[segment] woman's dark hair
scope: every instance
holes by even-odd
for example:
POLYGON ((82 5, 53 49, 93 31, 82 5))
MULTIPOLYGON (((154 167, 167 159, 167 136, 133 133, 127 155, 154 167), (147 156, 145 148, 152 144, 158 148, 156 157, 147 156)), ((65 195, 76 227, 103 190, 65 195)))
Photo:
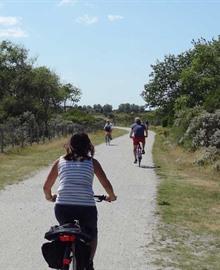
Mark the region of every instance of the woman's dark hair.
POLYGON ((80 159, 82 161, 86 159, 90 159, 94 154, 94 147, 91 142, 87 134, 85 133, 76 133, 70 138, 69 143, 65 145, 66 151, 67 152, 65 156, 63 157, 67 160, 76 160, 80 159))

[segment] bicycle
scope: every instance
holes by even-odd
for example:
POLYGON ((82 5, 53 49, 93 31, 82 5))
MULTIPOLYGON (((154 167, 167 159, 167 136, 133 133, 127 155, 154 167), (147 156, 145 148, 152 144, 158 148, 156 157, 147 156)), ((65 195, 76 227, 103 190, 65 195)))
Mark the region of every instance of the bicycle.
POLYGON ((106 133, 105 137, 105 141, 106 145, 110 145, 111 138, 111 134, 110 133, 106 133))
MULTIPOLYGON (((48 264, 49 267, 51 268, 63 270, 69 270, 71 265, 73 270, 90 270, 89 262, 90 256, 90 247, 89 242, 91 241, 91 237, 82 230, 84 229, 81 228, 78 220, 74 220, 73 223, 69 223, 62 225, 56 225, 51 227, 49 231, 45 233, 45 239, 52 241, 42 244, 42 251, 44 258, 48 264)), ((107 199, 105 195, 93 195, 97 202, 101 202, 107 199)))
MULTIPOLYGON (((137 163, 138 160, 138 165, 140 168, 142 158, 143 150, 139 141, 138 143, 133 146, 137 145, 136 146, 135 153, 135 162, 133 163, 137 163)), ((132 135, 131 139, 135 138, 133 136, 132 135)))
POLYGON ((138 145, 136 147, 136 158, 138 161, 138 165, 140 168, 142 157, 142 148, 139 142, 138 145))

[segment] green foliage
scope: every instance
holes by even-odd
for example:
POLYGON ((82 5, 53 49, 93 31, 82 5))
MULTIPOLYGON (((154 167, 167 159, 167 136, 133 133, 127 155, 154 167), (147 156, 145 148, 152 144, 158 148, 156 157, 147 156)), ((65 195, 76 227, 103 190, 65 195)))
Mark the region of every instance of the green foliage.
POLYGON ((48 126, 48 122, 54 113, 58 113, 64 111, 67 103, 73 106, 80 100, 81 94, 81 90, 69 83, 62 85, 57 74, 45 66, 39 67, 33 67, 34 59, 29 59, 27 50, 21 46, 16 45, 8 41, 2 41, 0 44, 0 123, 6 122, 11 117, 18 117, 27 111, 31 112, 35 117, 38 124, 43 123, 47 130, 48 126))
POLYGON ((93 110, 98 113, 102 113, 103 111, 103 109, 101 105, 99 104, 94 104, 93 106, 93 110))
POLYGON ((217 111, 213 114, 205 112, 192 119, 186 132, 183 137, 182 142, 183 144, 185 140, 190 140, 191 142, 191 146, 193 149, 197 149, 200 147, 207 147, 212 146, 218 148, 220 148, 220 111, 217 111))
POLYGON ((163 111, 170 114, 172 112, 174 104, 176 98, 180 97, 182 93, 182 86, 180 80, 181 72, 190 64, 192 56, 192 52, 188 51, 177 56, 171 55, 165 56, 163 61, 157 61, 156 64, 151 66, 153 70, 151 74, 150 73, 150 78, 149 83, 145 84, 144 91, 141 93, 148 106, 153 107, 159 108, 163 111))
POLYGON ((80 99, 81 97, 81 90, 78 88, 69 83, 67 84, 63 84, 65 85, 61 86, 60 90, 61 94, 60 92, 63 101, 64 107, 64 111, 66 111, 67 104, 68 100, 70 104, 71 102, 73 107, 80 99))
MULTIPOLYGON (((194 42, 194 55, 190 66, 182 72, 181 76, 181 80, 183 85, 184 92, 189 93, 190 95, 190 105, 192 106, 204 104, 207 98, 209 101, 209 105, 211 105, 211 97, 216 90, 220 87, 220 39, 218 38, 217 40, 213 40, 208 43, 205 39, 201 39, 197 42, 194 42)), ((220 107, 220 103, 217 103, 214 110, 220 107)))
POLYGON ((181 96, 175 100, 174 107, 174 109, 177 114, 181 111, 186 109, 187 107, 188 109, 189 98, 190 100, 189 96, 185 95, 183 95, 181 96))
POLYGON ((105 104, 102 109, 105 116, 106 114, 106 116, 111 113, 112 113, 112 105, 108 104, 105 104))
POLYGON ((134 104, 124 103, 122 105, 121 103, 118 107, 117 112, 122 113, 139 113, 144 112, 145 109, 144 106, 139 106, 134 104))
POLYGON ((193 108, 196 106, 202 106, 210 112, 214 112, 215 110, 220 108, 220 41, 220 37, 216 38, 209 42, 204 39, 197 40, 197 42, 193 41, 193 48, 183 53, 176 56, 172 55, 165 56, 163 61, 157 61, 155 65, 152 65, 152 71, 149 82, 145 84, 145 88, 142 95, 148 106, 156 108, 164 114, 163 120, 162 121, 164 125, 169 125, 176 112, 181 109, 177 106, 183 106, 193 108))
POLYGON ((219 88, 215 90, 212 90, 209 94, 208 93, 204 102, 204 107, 208 112, 212 113, 216 110, 220 108, 220 88, 219 88))
MULTIPOLYGON (((206 165, 213 164, 220 159, 220 150, 218 149, 214 146, 208 146, 210 147, 203 148, 200 153, 199 158, 198 156, 194 162, 194 163, 200 166, 204 166, 206 165)), ((217 168, 216 168, 217 170, 219 169, 217 168)))
POLYGON ((72 121, 74 123, 80 123, 78 124, 84 123, 91 124, 96 122, 97 120, 98 119, 94 117, 90 114, 77 109, 71 109, 69 110, 63 114, 63 118, 67 120, 72 121))
POLYGON ((179 107, 177 111, 176 111, 174 124, 173 124, 172 128, 172 132, 174 136, 175 139, 180 143, 182 143, 183 137, 186 131, 187 130, 192 119, 197 116, 202 112, 202 108, 198 106, 194 108, 188 108, 186 105, 179 107))

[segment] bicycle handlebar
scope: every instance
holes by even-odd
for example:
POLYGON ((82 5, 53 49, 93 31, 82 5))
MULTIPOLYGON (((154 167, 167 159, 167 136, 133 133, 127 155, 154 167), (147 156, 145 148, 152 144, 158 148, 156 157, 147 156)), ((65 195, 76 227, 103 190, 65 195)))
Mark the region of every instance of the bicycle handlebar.
POLYGON ((95 198, 97 202, 101 202, 106 200, 106 196, 104 195, 94 195, 94 199, 95 198))
MULTIPOLYGON (((107 196, 105 195, 94 195, 94 197, 96 201, 97 202, 101 202, 106 200, 107 196)), ((54 202, 55 202, 57 197, 57 195, 55 194, 53 194, 52 197, 53 198, 49 201, 54 202)))

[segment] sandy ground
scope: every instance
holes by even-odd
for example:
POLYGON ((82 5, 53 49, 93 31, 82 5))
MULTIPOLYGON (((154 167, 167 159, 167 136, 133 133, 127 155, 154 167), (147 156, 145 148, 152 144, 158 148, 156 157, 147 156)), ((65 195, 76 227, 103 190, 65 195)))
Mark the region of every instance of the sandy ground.
MULTIPOLYGON (((158 180, 154 170, 151 153, 154 136, 153 132, 149 132, 149 136, 147 140, 146 153, 143 157, 142 169, 133 163, 132 146, 131 141, 128 137, 128 134, 112 140, 112 146, 107 146, 103 144, 96 147, 96 152, 95 156, 100 162, 112 184, 118 197, 118 201, 111 203, 104 202, 97 204, 99 215, 99 244, 94 264, 96 270, 152 270, 154 269, 150 262, 151 252, 149 245, 152 241, 152 235, 156 225, 155 209, 156 201, 156 191, 158 180)), ((45 201, 42 190, 42 186, 49 169, 45 168, 32 177, 18 184, 13 185, 0 192, 0 245, 1 249, 0 256, 0 269, 9 270, 46 270, 48 268, 41 254, 41 246, 44 241, 44 233, 53 225, 57 224, 53 212, 54 204, 45 201)), ((94 184, 94 190, 96 194, 104 194, 104 191, 95 177, 94 184)))

